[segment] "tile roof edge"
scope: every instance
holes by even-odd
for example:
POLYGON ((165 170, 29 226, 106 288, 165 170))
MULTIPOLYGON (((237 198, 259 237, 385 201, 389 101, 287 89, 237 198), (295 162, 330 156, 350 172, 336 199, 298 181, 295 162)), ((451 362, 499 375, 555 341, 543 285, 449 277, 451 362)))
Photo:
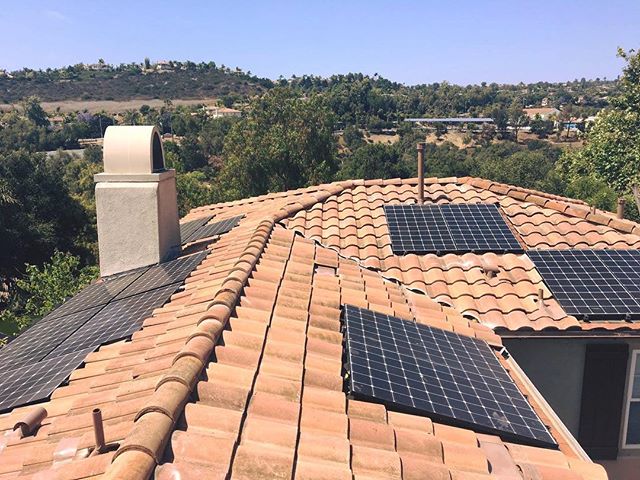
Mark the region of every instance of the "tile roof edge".
POLYGON ((340 192, 353 185, 352 181, 338 183, 286 205, 260 222, 238 259, 198 322, 197 327, 174 358, 172 365, 159 381, 152 396, 136 415, 133 428, 122 442, 105 474, 106 479, 131 480, 150 476, 157 465, 178 420, 201 373, 206 367, 209 358, 255 266, 263 252, 276 223, 299 211, 340 192))

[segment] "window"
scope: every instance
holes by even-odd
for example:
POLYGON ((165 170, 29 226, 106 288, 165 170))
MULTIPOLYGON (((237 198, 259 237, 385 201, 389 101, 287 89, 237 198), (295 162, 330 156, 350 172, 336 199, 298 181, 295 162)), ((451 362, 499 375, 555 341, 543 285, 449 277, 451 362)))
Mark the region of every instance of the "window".
POLYGON ((626 414, 624 428, 624 447, 640 448, 640 350, 636 350, 632 352, 632 358, 627 399, 626 414))

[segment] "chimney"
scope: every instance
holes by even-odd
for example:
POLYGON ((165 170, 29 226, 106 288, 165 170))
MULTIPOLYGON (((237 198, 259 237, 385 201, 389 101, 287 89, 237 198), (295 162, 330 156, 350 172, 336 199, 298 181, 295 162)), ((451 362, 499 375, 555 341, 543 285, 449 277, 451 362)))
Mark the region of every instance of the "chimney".
POLYGON ((418 166, 417 164, 418 178, 418 196, 417 203, 421 205, 424 203, 424 165, 425 145, 424 141, 417 144, 417 151, 418 153, 417 158, 418 166))
POLYGON ((94 176, 95 187, 100 265, 101 276, 107 276, 140 267, 159 263, 172 258, 179 252, 181 243, 177 204, 176 177, 175 170, 165 170, 162 144, 158 130, 152 126, 109 126, 105 132, 103 152, 104 172, 94 176))

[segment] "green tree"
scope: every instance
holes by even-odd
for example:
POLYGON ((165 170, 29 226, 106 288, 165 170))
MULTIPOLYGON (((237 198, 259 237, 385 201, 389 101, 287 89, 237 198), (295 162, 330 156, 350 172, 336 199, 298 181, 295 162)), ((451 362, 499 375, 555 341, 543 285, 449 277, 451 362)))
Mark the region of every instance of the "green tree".
POLYGON ((42 127, 49 126, 49 120, 47 115, 45 111, 42 107, 38 98, 34 96, 30 96, 23 101, 22 104, 25 116, 37 126, 42 127))
POLYGON ((408 177, 410 174, 410 170, 405 163, 401 162, 401 155, 396 145, 378 144, 364 144, 358 148, 344 160, 343 164, 338 174, 338 178, 349 179, 360 179, 408 177))
POLYGON ((281 191, 329 181, 336 170, 336 143, 333 133, 333 117, 320 96, 300 97, 287 87, 275 88, 253 102, 248 114, 232 127, 225 139, 224 149, 225 161, 220 175, 219 186, 225 189, 229 199, 263 194, 272 191, 281 191))
POLYGON ((88 216, 78 201, 71 196, 63 178, 64 173, 54 161, 47 159, 45 154, 30 153, 24 150, 17 150, 6 154, 0 153, 0 177, 10 192, 13 202, 0 204, 0 237, 2 244, 0 251, 0 277, 14 277, 26 262, 39 264, 51 257, 55 249, 86 254, 79 244, 89 223, 88 216))
POLYGON ((542 139, 546 138, 552 133, 554 129, 554 125, 553 121, 549 120, 544 120, 538 115, 535 116, 537 117, 530 122, 530 131, 537 136, 542 139))
POLYGON ((50 260, 40 267, 27 263, 25 275, 16 281, 11 303, 8 307, 0 313, 0 331, 6 333, 16 333, 30 325, 34 320, 47 314, 67 298, 72 296, 98 276, 99 272, 96 266, 82 266, 80 258, 67 253, 63 253, 56 250, 50 260))
POLYGON ((508 111, 508 117, 510 126, 513 128, 514 133, 514 137, 516 144, 518 141, 518 133, 521 128, 527 124, 528 118, 523 110, 521 101, 515 100, 512 104, 508 111))
POLYGON ((591 128, 587 133, 584 148, 577 152, 569 151, 563 156, 562 163, 565 173, 572 182, 588 175, 611 186, 616 191, 623 194, 629 192, 632 186, 640 184, 640 56, 634 50, 626 52, 620 49, 618 53, 627 63, 620 81, 620 93, 611 99, 611 107, 600 112, 591 128))

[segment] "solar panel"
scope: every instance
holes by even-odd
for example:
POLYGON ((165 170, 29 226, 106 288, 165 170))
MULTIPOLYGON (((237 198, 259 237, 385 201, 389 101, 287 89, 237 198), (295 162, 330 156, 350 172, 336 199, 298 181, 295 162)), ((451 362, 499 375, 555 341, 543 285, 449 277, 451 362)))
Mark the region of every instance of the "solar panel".
POLYGON ((423 208, 419 206, 400 205, 384 206, 384 208, 391 237, 393 253, 402 254, 413 252, 429 252, 452 251, 456 249, 453 239, 448 229, 443 214, 439 208, 423 208))
POLYGON ((189 238, 183 238, 183 244, 226 233, 236 226, 245 215, 239 215, 234 217, 229 218, 207 225, 205 225, 196 230, 189 238))
POLYGON ((46 316, 0 350, 0 371, 28 363, 36 362, 42 359, 97 313, 103 307, 99 306, 60 317, 46 316))
POLYGON ((91 348, 45 360, 30 365, 4 371, 0 377, 0 412, 16 406, 47 399, 51 394, 77 367, 81 365, 86 357, 93 349, 91 348))
POLYGON ((496 204, 468 204, 420 205, 385 205, 384 209, 390 234, 393 253, 403 255, 409 253, 424 254, 428 253, 467 252, 522 252, 522 248, 499 211, 496 204))
POLYGON ((148 269, 146 267, 129 272, 106 278, 98 282, 91 284, 72 297, 47 316, 52 318, 66 315, 108 303, 114 297, 138 278, 148 269))
POLYGON ((188 239, 201 227, 210 221, 213 217, 213 215, 209 215, 211 216, 202 217, 192 221, 186 222, 180 225, 180 229, 182 244, 188 243, 188 239))
POLYGON ((128 337, 140 329, 144 320, 149 317, 153 310, 163 305, 175 291, 179 288, 181 283, 176 283, 120 300, 115 300, 110 303, 74 333, 63 343, 49 354, 48 358, 90 347, 94 348, 100 345, 128 337))
POLYGON ((178 258, 174 260, 157 265, 150 268, 130 285, 117 295, 114 299, 118 300, 147 291, 164 286, 184 281, 195 268, 206 256, 209 252, 205 250, 192 255, 184 256, 178 258))
POLYGON ((541 446, 555 446, 556 442, 496 357, 491 348, 483 341, 345 304, 343 313, 349 373, 348 382, 350 392, 354 397, 384 402, 390 408, 428 415, 440 421, 457 424, 479 431, 502 435, 507 438, 541 446))
POLYGON ((546 284, 567 314, 572 315, 579 319, 588 320, 592 318, 607 320, 640 319, 640 250, 584 250, 529 250, 528 254, 546 284))

